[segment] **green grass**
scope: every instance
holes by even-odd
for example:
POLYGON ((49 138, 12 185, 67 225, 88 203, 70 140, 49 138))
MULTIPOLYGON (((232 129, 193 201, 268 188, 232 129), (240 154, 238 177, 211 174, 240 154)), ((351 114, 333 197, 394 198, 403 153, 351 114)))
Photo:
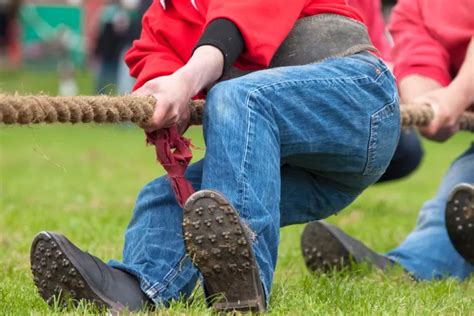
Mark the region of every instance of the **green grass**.
MULTIPOLYGON (((29 270, 29 248, 31 240, 38 231, 47 230, 62 232, 78 245, 103 259, 120 258, 124 230, 130 218, 136 194, 145 183, 163 174, 163 169, 155 163, 153 148, 145 146, 142 132, 134 127, 81 125, 77 126, 0 127, 0 314, 59 314, 65 312, 73 314, 86 314, 96 311, 89 306, 65 309, 50 309, 37 294, 29 270)), ((474 277, 462 283, 452 279, 437 281, 413 283, 399 271, 384 274, 359 265, 355 270, 316 276, 309 274, 306 270, 300 253, 299 240, 303 225, 282 229, 279 260, 272 291, 270 313, 275 315, 340 314, 401 314, 408 315, 454 314, 465 315, 474 314, 474 277)), ((408 179, 371 187, 348 208, 330 220, 378 251, 387 251, 399 244, 414 226, 418 211, 422 203, 434 195, 442 175, 452 160, 465 149, 472 139, 472 134, 461 133, 445 144, 425 143, 427 155, 420 169, 408 179)), ((29 73, 7 74, 0 72, 0 92, 20 90, 24 93, 44 91, 54 92, 56 80, 54 75, 29 73)), ((197 289, 192 302, 176 302, 162 314, 210 314, 204 303, 202 293, 197 289)), ((203 146, 200 128, 192 128, 188 134, 197 146, 203 146)), ((196 159, 202 158, 204 151, 194 150, 196 159)), ((82 91, 88 93, 88 81, 84 80, 82 91)))
MULTIPOLYGON (((55 72, 45 71, 34 72, 28 71, 0 70, 0 92, 17 92, 21 94, 28 94, 43 93, 53 95, 58 94, 59 78, 55 72)), ((80 93, 86 95, 93 93, 93 85, 90 73, 81 69, 75 76, 80 93)))

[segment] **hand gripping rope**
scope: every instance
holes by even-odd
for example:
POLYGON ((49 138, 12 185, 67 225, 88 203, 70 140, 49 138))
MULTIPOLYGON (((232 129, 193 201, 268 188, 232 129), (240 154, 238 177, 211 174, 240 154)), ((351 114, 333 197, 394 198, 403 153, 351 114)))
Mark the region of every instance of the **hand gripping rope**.
MULTIPOLYGON (((24 125, 44 123, 50 124, 57 123, 109 123, 132 122, 138 124, 146 122, 152 117, 156 101, 153 97, 111 96, 91 96, 61 97, 41 95, 32 96, 6 95, 0 94, 0 124, 13 125, 24 125)), ((191 142, 179 134, 175 126, 174 127, 147 134, 147 142, 155 146, 157 158, 168 173, 179 204, 183 206, 187 199, 194 191, 193 187, 184 176, 185 171, 191 160, 192 156, 190 148, 191 142)), ((429 105, 401 105, 401 124, 402 128, 427 126, 433 119, 434 113, 429 105)), ((204 100, 194 100, 190 102, 191 116, 190 125, 201 125, 203 113, 205 104, 204 100)), ((474 113, 466 112, 460 119, 460 130, 474 132, 474 113)))

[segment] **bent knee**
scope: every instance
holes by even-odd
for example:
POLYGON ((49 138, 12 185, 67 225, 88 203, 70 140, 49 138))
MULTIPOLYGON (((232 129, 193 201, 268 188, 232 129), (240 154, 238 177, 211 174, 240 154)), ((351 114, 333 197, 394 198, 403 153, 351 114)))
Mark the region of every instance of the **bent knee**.
POLYGON ((168 176, 162 176, 150 182, 143 187, 139 193, 137 199, 137 204, 143 201, 149 201, 155 198, 160 195, 166 195, 172 193, 171 189, 171 185, 167 177, 168 176))
POLYGON ((209 92, 206 99, 206 106, 204 116, 204 124, 207 124, 209 121, 214 122, 226 122, 233 121, 240 116, 242 116, 245 104, 245 100, 248 93, 244 87, 240 86, 237 79, 236 79, 218 83, 209 92))

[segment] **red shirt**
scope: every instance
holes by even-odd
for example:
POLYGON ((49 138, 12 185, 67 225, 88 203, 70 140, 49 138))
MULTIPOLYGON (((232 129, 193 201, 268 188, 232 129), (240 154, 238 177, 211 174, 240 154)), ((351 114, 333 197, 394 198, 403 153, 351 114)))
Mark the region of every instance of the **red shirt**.
POLYGON ((348 0, 348 3, 358 9, 362 15, 364 21, 367 26, 370 38, 373 44, 379 51, 382 58, 386 61, 391 61, 391 57, 390 53, 391 47, 386 34, 384 18, 383 17, 381 7, 381 0, 348 0))
POLYGON ((409 75, 418 74, 435 80, 444 86, 448 85, 459 70, 464 60, 468 45, 474 33, 474 0, 457 0, 453 1, 439 0, 399 0, 393 11, 389 28, 394 40, 395 45, 392 54, 394 65, 394 73, 399 81, 409 75))
POLYGON ((147 81, 160 76, 171 74, 184 65, 189 59, 196 44, 206 26, 212 21, 219 18, 225 18, 233 22, 239 29, 245 42, 245 49, 235 64, 238 68, 253 70, 267 67, 277 49, 289 33, 297 19, 308 16, 324 13, 330 13, 342 15, 361 21, 363 20, 356 9, 348 5, 345 0, 202 0, 172 0, 166 2, 166 9, 162 6, 163 1, 155 1, 145 15, 142 22, 142 33, 140 39, 134 42, 133 46, 126 55, 126 61, 130 69, 130 74, 138 79, 135 88, 141 87, 147 81))

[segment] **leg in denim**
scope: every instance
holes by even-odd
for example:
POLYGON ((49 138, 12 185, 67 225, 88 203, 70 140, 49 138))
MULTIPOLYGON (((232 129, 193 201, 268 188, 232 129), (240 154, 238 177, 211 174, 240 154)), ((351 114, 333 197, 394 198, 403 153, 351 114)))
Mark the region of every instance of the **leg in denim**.
MULTIPOLYGON (((399 132, 399 118, 398 99, 393 78, 383 63, 367 52, 347 57, 330 59, 318 64, 278 68, 256 72, 249 75, 217 84, 208 94, 203 124, 207 150, 203 163, 194 164, 186 174, 196 189, 212 189, 222 192, 238 211, 242 219, 257 234, 253 247, 268 300, 277 256, 280 222, 287 224, 312 220, 316 214, 305 214, 302 207, 289 215, 290 200, 300 198, 317 206, 324 217, 342 209, 383 174, 395 150, 399 132), (303 192, 293 191, 304 183, 304 176, 314 180, 314 184, 303 192), (280 220, 280 199, 285 217, 280 220), (198 180, 202 169, 202 183, 198 180)), ((140 194, 134 216, 127 231, 123 263, 112 261, 113 265, 131 272, 140 278, 143 290, 158 303, 187 294, 194 285, 198 274, 185 256, 181 225, 182 213, 175 201, 167 180, 160 177, 140 194)))
POLYGON ((370 54, 365 53, 343 58, 334 58, 318 64, 293 67, 284 67, 261 71, 216 85, 208 94, 204 120, 204 132, 207 149, 203 169, 202 189, 214 189, 223 193, 239 212, 241 217, 257 235, 253 246, 268 299, 276 262, 279 239, 280 215, 280 192, 299 184, 281 183, 281 164, 300 168, 311 175, 319 185, 314 187, 313 196, 319 195, 320 211, 326 216, 338 211, 349 203, 369 185, 375 182, 385 171, 394 152, 398 140, 400 127, 398 101, 393 78, 383 63, 370 54))
POLYGON ((392 259, 400 264, 418 279, 427 279, 440 278, 450 276, 464 279, 474 272, 474 266, 470 265, 455 249, 450 241, 446 230, 445 221, 445 209, 447 200, 450 192, 457 184, 464 183, 474 183, 474 144, 469 149, 453 163, 440 184, 437 194, 433 199, 425 203, 422 208, 415 228, 401 245, 387 254, 392 259))
MULTIPOLYGON (((163 176, 147 184, 140 193, 137 199, 133 216, 126 230, 122 263, 112 259, 108 265, 130 272, 140 280, 142 290, 157 304, 166 304, 171 300, 189 296, 194 288, 198 277, 198 271, 193 266, 190 259, 185 255, 184 243, 182 236, 182 223, 183 213, 177 202, 170 183, 167 177, 163 176)), ((189 166, 186 176, 191 182, 195 190, 200 190, 202 170, 202 161, 189 166)))

